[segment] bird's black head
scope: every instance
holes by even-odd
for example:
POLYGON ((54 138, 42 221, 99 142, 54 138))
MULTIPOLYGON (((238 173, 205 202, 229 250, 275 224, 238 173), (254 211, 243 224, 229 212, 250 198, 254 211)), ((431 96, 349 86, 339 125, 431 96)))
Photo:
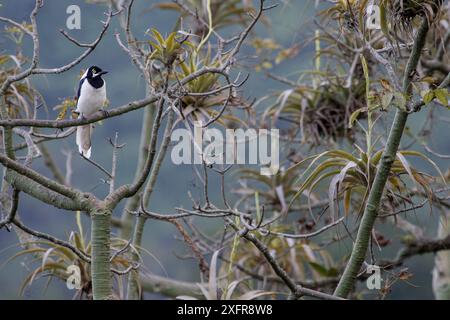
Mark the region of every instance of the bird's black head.
POLYGON ((86 76, 86 78, 90 79, 101 78, 101 76, 109 72, 103 70, 97 66, 91 66, 88 70, 86 76))

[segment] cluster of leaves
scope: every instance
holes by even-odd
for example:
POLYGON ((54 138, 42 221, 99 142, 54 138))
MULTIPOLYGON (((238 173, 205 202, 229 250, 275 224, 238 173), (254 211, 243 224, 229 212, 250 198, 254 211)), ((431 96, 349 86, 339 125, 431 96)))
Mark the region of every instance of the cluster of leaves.
MULTIPOLYGON (((391 83, 387 79, 379 78, 375 86, 372 85, 369 76, 369 68, 364 57, 363 59, 363 71, 366 83, 366 99, 368 106, 355 110, 350 117, 350 127, 352 127, 356 119, 363 113, 378 111, 388 111, 389 108, 394 107, 398 108, 404 111, 409 111, 408 108, 407 102, 410 97, 408 97, 403 93, 395 90, 391 83)), ((421 96, 423 103, 427 105, 436 100, 441 105, 448 108, 450 95, 448 88, 437 87, 436 84, 440 82, 435 78, 430 76, 426 76, 413 82, 413 93, 421 96)))
MULTIPOLYGON (((6 104, 7 110, 10 117, 15 118, 27 117, 31 114, 35 97, 40 95, 31 85, 29 81, 25 80, 13 84, 8 88, 3 99, 6 104)), ((16 75, 19 71, 20 65, 25 62, 25 58, 19 54, 15 56, 5 55, 0 55, 0 83, 2 83, 10 76, 16 75)))
POLYGON ((56 120, 61 120, 66 118, 69 113, 70 110, 73 118, 77 117, 78 115, 74 112, 77 104, 77 100, 74 98, 68 97, 63 100, 59 105, 55 106, 54 110, 59 110, 58 116, 57 116, 56 120))
MULTIPOLYGON (((219 61, 213 61, 211 58, 211 52, 209 49, 204 52, 198 49, 199 47, 188 41, 188 37, 180 35, 176 32, 172 32, 165 39, 156 29, 152 29, 152 33, 154 41, 148 41, 152 48, 152 53, 147 57, 151 61, 158 61, 167 67, 168 77, 174 81, 178 81, 188 77, 204 67, 215 68, 219 67, 219 61)), ((179 98, 177 107, 182 117, 195 121, 206 123, 208 119, 215 117, 219 112, 212 107, 223 106, 226 102, 228 106, 238 106, 242 104, 233 88, 231 96, 228 89, 215 91, 225 85, 221 81, 221 75, 218 73, 205 73, 184 84, 185 94, 179 98), (208 93, 214 91, 213 95, 208 93)), ((227 121, 240 122, 239 118, 236 117, 231 114, 224 114, 217 122, 225 126, 227 121)))
MULTIPOLYGON (((8 114, 11 118, 28 118, 32 113, 34 108, 38 102, 45 104, 41 94, 32 84, 27 77, 26 79, 11 84, 6 91, 1 103, 5 103, 8 114)), ((6 38, 10 39, 16 47, 16 55, 8 55, 4 54, 0 55, 0 84, 4 83, 7 78, 15 76, 22 71, 23 65, 30 61, 22 54, 22 46, 25 33, 21 28, 14 26, 9 26, 4 28, 4 32, 6 38)), ((32 31, 32 25, 28 23, 24 22, 20 25, 28 31, 32 31)))
POLYGON ((346 87, 344 83, 345 79, 339 79, 339 77, 326 77, 318 86, 310 85, 302 85, 283 91, 278 97, 277 102, 267 109, 265 115, 270 116, 276 119, 284 116, 299 127, 302 139, 306 142, 318 145, 322 144, 324 138, 328 138, 335 139, 344 137, 352 139, 353 133, 347 129, 350 115, 355 111, 364 107, 364 84, 360 82, 356 83, 350 88, 346 87))
MULTIPOLYGON (((252 7, 251 1, 245 0, 230 0, 226 1, 218 0, 210 0, 210 14, 208 12, 208 6, 206 5, 204 0, 189 0, 183 2, 190 10, 198 15, 198 19, 194 18, 191 24, 193 27, 193 34, 203 38, 209 31, 208 26, 203 23, 208 21, 210 16, 212 17, 211 25, 214 30, 217 30, 228 26, 243 25, 250 19, 247 13, 252 7), (199 21, 200 18, 203 22, 200 21, 199 21)), ((163 2, 155 5, 157 8, 176 11, 184 18, 192 18, 192 15, 177 3, 169 2, 163 2)))
MULTIPOLYGON (((366 108, 368 119, 368 128, 366 129, 358 122, 366 137, 367 150, 365 151, 354 142, 358 156, 343 150, 335 150, 327 151, 297 163, 294 167, 299 166, 308 161, 312 160, 299 179, 302 185, 290 203, 306 191, 309 195, 323 180, 331 178, 328 188, 329 204, 332 220, 337 218, 335 202, 342 196, 344 200, 343 205, 345 214, 349 214, 352 202, 356 205, 355 213, 362 214, 379 164, 382 159, 384 149, 375 150, 376 142, 372 141, 373 130, 376 123, 373 119, 373 113, 378 107, 379 100, 383 104, 387 95, 385 94, 382 99, 377 100, 372 88, 369 74, 369 70, 366 59, 361 55, 365 86, 365 91, 366 108)), ((429 162, 438 172, 445 184, 445 179, 436 164, 423 154, 416 151, 404 150, 398 152, 393 162, 386 186, 386 193, 387 201, 383 201, 384 206, 393 208, 403 200, 401 195, 409 187, 402 181, 402 176, 407 175, 419 190, 420 187, 431 201, 432 191, 431 184, 435 180, 412 167, 405 156, 413 156, 421 158, 429 162), (398 197, 401 201, 397 201, 398 197)), ((391 96, 386 105, 395 104, 401 109, 406 109, 406 98, 401 94, 396 94, 384 79, 380 83, 385 90, 389 91, 391 96)), ((351 126, 363 109, 357 109, 350 118, 351 126)))
MULTIPOLYGON (((204 298, 208 300, 251 300, 266 296, 276 297, 284 291, 281 284, 275 281, 269 281, 270 291, 258 289, 258 285, 249 280, 249 272, 260 275, 268 275, 272 273, 271 267, 265 263, 265 259, 262 255, 251 243, 239 241, 240 237, 236 236, 228 259, 218 267, 220 254, 220 250, 213 253, 210 265, 209 278, 207 283, 197 284, 204 298)), ((294 241, 290 239, 270 238, 259 236, 282 267, 300 281, 318 281, 338 276, 338 270, 333 267, 335 263, 329 253, 312 243, 294 241)), ((192 300, 198 299, 191 296, 179 296, 177 299, 192 300)), ((277 231, 287 231, 286 227, 280 225, 273 230, 277 231)))
MULTIPOLYGON (((381 160, 383 149, 366 152, 356 145, 358 156, 342 150, 333 150, 324 152, 318 155, 307 158, 294 166, 300 166, 311 161, 297 181, 301 186, 292 199, 291 204, 300 196, 312 193, 323 181, 330 179, 328 189, 331 217, 336 220, 338 207, 336 202, 343 198, 343 207, 345 215, 352 212, 358 216, 362 214, 378 165, 381 160)), ((403 176, 407 176, 414 185, 425 192, 429 199, 433 198, 431 184, 435 179, 413 167, 406 157, 409 156, 421 158, 431 164, 438 172, 444 181, 446 181, 436 164, 422 153, 415 151, 399 151, 394 161, 386 187, 385 200, 383 204, 386 208, 394 208, 403 201, 401 194, 406 194, 409 187, 403 180, 403 176)))
MULTIPOLYGON (((8 38, 12 40, 16 45, 21 45, 23 40, 24 34, 23 30, 15 26, 9 26, 5 28, 5 32, 8 38)), ((28 23, 24 22, 20 25, 24 28, 29 31, 32 31, 32 25, 28 23)))
POLYGON ((252 46, 255 50, 256 55, 259 57, 258 62, 255 66, 255 70, 258 72, 270 69, 288 59, 291 59, 298 55, 300 48, 300 44, 294 44, 293 46, 285 48, 281 44, 277 43, 274 39, 270 38, 263 38, 255 37, 251 42, 252 46))
POLYGON ((246 184, 234 189, 233 192, 240 196, 244 200, 253 200, 254 195, 257 194, 266 206, 270 206, 279 212, 284 211, 291 198, 297 192, 297 185, 294 183, 299 172, 297 167, 293 167, 290 169, 285 171, 282 167, 276 175, 269 176, 261 175, 259 170, 245 168, 241 169, 236 172, 240 179, 245 180, 246 184))
MULTIPOLYGON (((184 117, 188 117, 195 121, 206 123, 208 119, 216 117, 218 112, 212 107, 221 106, 228 102, 228 106, 239 106, 243 103, 237 96, 234 88, 232 95, 229 97, 229 90, 223 90, 216 94, 210 95, 205 93, 213 91, 220 88, 221 83, 219 74, 206 73, 189 82, 186 86, 187 92, 204 94, 206 95, 187 95, 181 98, 181 108, 184 117)), ((185 61, 180 63, 181 73, 185 78, 199 69, 204 65, 212 67, 217 66, 217 62, 212 64, 208 54, 200 64, 195 64, 191 55, 189 63, 185 61)), ((217 122, 223 126, 227 126, 227 120, 236 123, 242 121, 228 112, 222 116, 217 122)))
POLYGON ((415 0, 394 0, 396 1, 381 0, 381 9, 388 8, 394 28, 399 25, 404 28, 409 28, 408 24, 417 16, 424 16, 429 20, 427 21, 432 21, 434 16, 435 16, 443 2, 443 0, 423 0, 419 1, 415 0))
POLYGON ((187 51, 187 47, 194 48, 194 45, 189 42, 185 36, 184 39, 180 39, 177 34, 177 32, 172 32, 165 39, 155 28, 151 29, 152 36, 154 40, 147 40, 151 47, 151 52, 148 57, 148 60, 156 60, 162 63, 166 67, 171 67, 176 61, 180 59, 181 55, 187 51))
MULTIPOLYGON (((74 266, 79 268, 80 286, 77 290, 74 298, 92 298, 92 286, 90 270, 90 263, 84 260, 70 249, 64 246, 49 241, 41 240, 30 240, 20 244, 24 248, 4 262, 8 263, 13 260, 20 257, 30 257, 30 265, 37 263, 39 265, 26 276, 20 288, 20 295, 22 295, 27 287, 32 285, 35 280, 40 277, 48 277, 47 287, 53 278, 59 279, 65 282, 70 281, 69 277, 74 273, 74 266)), ((71 245, 87 256, 91 256, 92 247, 90 242, 86 242, 78 212, 77 219, 78 231, 71 232, 68 241, 71 245)), ((128 268, 132 265, 132 261, 122 255, 114 255, 111 261, 111 267, 120 270, 124 270, 128 268)), ((116 251, 123 249, 127 245, 127 241, 119 238, 111 238, 111 250, 116 251)), ((114 275, 118 284, 118 291, 117 296, 123 296, 122 280, 119 280, 123 275, 114 275)))
POLYGON ((333 5, 324 10, 320 14, 320 16, 337 21, 340 26, 346 29, 352 29, 359 25, 362 26, 364 22, 364 17, 366 10, 368 0, 332 0, 333 5))
MULTIPOLYGON (((378 6, 381 30, 386 38, 391 41, 403 42, 402 36, 410 35, 415 23, 416 18, 421 17, 425 17, 431 22, 439 11, 444 0, 378 0, 373 3, 378 6)), ((366 14, 369 6, 369 0, 334 0, 334 5, 324 10, 321 14, 338 22, 343 29, 351 32, 354 28, 358 27, 362 30, 365 25, 366 14)))
MULTIPOLYGON (((376 50, 385 46, 385 39, 392 41, 404 42, 397 33, 397 28, 394 22, 400 20, 394 13, 402 9, 413 17, 435 15, 440 2, 432 1, 434 4, 424 1, 381 1, 377 3, 380 7, 381 15, 381 30, 367 30, 363 28, 367 15, 368 1, 349 0, 336 0, 333 5, 320 13, 323 18, 331 21, 336 20, 339 25, 348 31, 351 23, 351 32, 342 32, 339 36, 339 41, 329 33, 319 31, 316 40, 316 70, 309 70, 313 77, 311 85, 305 84, 294 86, 280 93, 275 104, 266 111, 265 115, 272 115, 275 119, 279 117, 287 119, 299 128, 294 134, 300 133, 303 142, 314 143, 320 146, 323 142, 323 138, 331 137, 335 141, 343 137, 353 139, 355 130, 349 130, 356 118, 366 114, 369 109, 364 100, 364 75, 362 63, 355 63, 355 53, 354 49, 355 34, 353 29, 357 28, 371 34, 372 40, 371 44, 376 50), (321 60, 327 62, 327 74, 319 68, 321 60), (348 69, 347 65, 352 66, 351 75, 347 75, 348 69)), ((392 106, 406 110, 406 103, 408 99, 404 94, 395 90, 389 81, 374 74, 372 82, 379 84, 372 87, 369 95, 371 111, 380 110, 385 111, 392 106)), ((439 77, 426 76, 414 82, 414 94, 421 95, 426 104, 434 100, 447 107, 449 95, 447 88, 436 88, 434 83, 439 83, 439 77), (429 83, 429 79, 433 79, 433 83, 429 83)), ((370 72, 374 61, 369 60, 366 66, 370 72)))
POLYGON ((422 94, 423 101, 426 105, 430 103, 436 99, 441 105, 448 108, 450 107, 449 102, 450 95, 448 89, 446 88, 439 88, 435 89, 431 89, 427 91, 423 91, 422 94))
MULTIPOLYGON (((334 267, 336 264, 329 252, 311 241, 305 240, 300 241, 286 238, 261 236, 254 233, 267 247, 272 255, 283 268, 296 279, 301 282, 320 281, 338 276, 338 270, 334 267)), ((242 269, 232 266, 236 278, 248 276, 244 270, 260 275, 268 275, 273 274, 271 267, 266 263, 265 258, 250 242, 240 242, 236 250, 234 260, 242 269)), ((271 231, 278 232, 292 232, 292 227, 282 223, 278 225, 271 227, 271 231)), ((276 282, 269 282, 272 291, 279 289, 283 291, 276 282)))
MULTIPOLYGON (((227 271, 219 269, 218 266, 219 255, 220 251, 215 251, 212 256, 210 264, 209 276, 208 283, 197 284, 202 293, 203 297, 207 300, 253 300, 265 296, 277 294, 275 292, 260 290, 241 290, 240 287, 245 287, 248 285, 245 280, 237 280, 227 283, 226 279, 227 271), (220 276, 222 271, 225 276, 220 276)), ((177 299, 184 300, 197 300, 197 298, 190 296, 178 296, 177 299)))

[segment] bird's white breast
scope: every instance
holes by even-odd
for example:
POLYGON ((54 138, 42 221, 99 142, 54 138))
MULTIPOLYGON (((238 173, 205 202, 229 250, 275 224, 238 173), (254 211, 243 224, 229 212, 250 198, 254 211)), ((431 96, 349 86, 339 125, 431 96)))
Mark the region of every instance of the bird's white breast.
POLYGON ((106 99, 106 82, 104 80, 104 85, 97 89, 90 85, 87 79, 85 79, 81 87, 80 94, 78 100, 77 107, 77 111, 81 112, 83 115, 87 116, 92 114, 96 112, 104 106, 106 99))

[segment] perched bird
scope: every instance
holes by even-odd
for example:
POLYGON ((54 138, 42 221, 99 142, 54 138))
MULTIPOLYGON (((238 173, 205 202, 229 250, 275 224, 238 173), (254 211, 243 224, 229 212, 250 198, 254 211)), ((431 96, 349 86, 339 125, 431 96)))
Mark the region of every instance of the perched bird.
MULTIPOLYGON (((91 66, 83 75, 80 80, 77 95, 77 107, 75 113, 79 114, 79 118, 84 118, 87 116, 91 115, 100 110, 103 110, 103 107, 107 99, 106 94, 106 84, 102 76, 108 72, 104 71, 96 66, 91 66)), ((76 143, 78 146, 79 152, 85 157, 90 158, 91 154, 91 139, 93 127, 91 123, 86 125, 78 126, 76 134, 76 143)))

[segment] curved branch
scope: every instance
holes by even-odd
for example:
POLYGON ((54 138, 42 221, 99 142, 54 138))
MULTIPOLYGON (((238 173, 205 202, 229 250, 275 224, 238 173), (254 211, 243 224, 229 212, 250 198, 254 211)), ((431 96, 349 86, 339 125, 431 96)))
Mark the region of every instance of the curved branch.
POLYGON ((110 24, 112 17, 119 13, 113 13, 111 6, 107 15, 107 19, 104 23, 103 27, 98 36, 92 43, 88 44, 83 44, 79 42, 75 39, 69 36, 66 32, 61 30, 60 32, 70 41, 81 47, 89 47, 83 53, 74 60, 67 64, 60 67, 54 68, 36 68, 32 70, 31 74, 58 74, 67 71, 73 67, 77 65, 91 53, 92 53, 102 39, 108 28, 110 24))
POLYGON ((43 239, 56 244, 67 248, 77 255, 80 259, 86 262, 90 262, 91 260, 89 256, 88 255, 69 243, 65 241, 63 241, 52 236, 44 233, 33 230, 29 228, 16 219, 13 222, 16 226, 25 232, 38 238, 43 239))
POLYGON ((16 161, 12 160, 6 156, 0 153, 0 162, 6 167, 13 170, 19 174, 29 178, 34 181, 51 190, 72 199, 76 199, 80 198, 81 194, 80 192, 74 189, 56 182, 23 165, 16 161))
POLYGON ((329 300, 342 300, 344 299, 335 296, 324 293, 304 287, 296 283, 286 272, 278 263, 269 251, 269 249, 258 239, 253 235, 245 231, 241 236, 247 240, 253 243, 258 250, 262 253, 267 261, 271 266, 274 271, 283 281, 286 285, 291 291, 295 298, 299 298, 304 295, 310 296, 318 299, 329 300))
POLYGON ((59 128, 59 129, 78 126, 97 122, 109 118, 115 117, 144 107, 158 100, 160 96, 159 94, 143 99, 134 101, 108 111, 107 114, 101 111, 97 112, 88 118, 61 120, 44 120, 22 119, 4 119, 0 120, 0 126, 9 127, 21 126, 49 128, 59 128))
POLYGON ((12 170, 8 170, 6 174, 5 179, 11 186, 45 203, 53 206, 60 209, 68 210, 72 211, 83 210, 85 209, 83 204, 71 199, 51 190, 29 178, 26 177, 12 170))
POLYGON ((105 200, 109 207, 113 207, 124 198, 130 197, 137 193, 145 182, 149 174, 152 167, 156 152, 156 147, 159 129, 161 124, 161 119, 163 111, 164 101, 164 97, 161 95, 158 105, 157 109, 157 113, 154 120, 152 131, 152 135, 148 152, 148 156, 146 160, 145 164, 140 176, 136 181, 131 184, 126 185, 122 186, 112 193, 111 192, 105 200))

